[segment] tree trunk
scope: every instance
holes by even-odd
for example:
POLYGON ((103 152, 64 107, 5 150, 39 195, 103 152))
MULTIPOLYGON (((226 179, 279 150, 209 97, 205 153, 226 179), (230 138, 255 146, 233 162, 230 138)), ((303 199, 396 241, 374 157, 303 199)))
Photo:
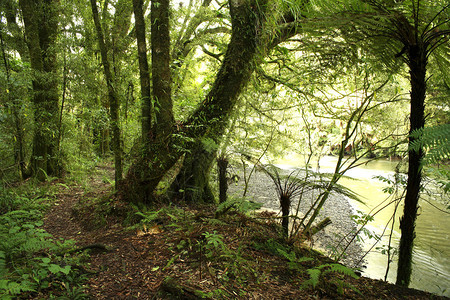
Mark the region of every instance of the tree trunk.
POLYGON ((154 101, 155 105, 156 123, 155 133, 159 139, 165 139, 171 134, 173 129, 174 119, 172 108, 171 89, 170 52, 169 12, 169 0, 156 0, 151 2, 151 36, 152 58, 152 71, 153 93, 154 101))
POLYGON ((228 184, 227 171, 229 165, 229 161, 227 157, 224 155, 222 155, 217 158, 217 164, 219 176, 219 203, 224 203, 227 199, 228 184))
POLYGON ((31 173, 40 180, 45 180, 47 176, 58 174, 59 167, 56 150, 57 144, 58 96, 56 54, 55 45, 56 47, 57 28, 58 22, 57 1, 47 0, 42 1, 20 0, 20 6, 22 10, 23 18, 25 26, 25 33, 30 56, 31 67, 33 71, 33 102, 35 111, 34 115, 35 125, 33 140, 32 154, 30 163, 31 173))
POLYGON ((282 226, 283 236, 287 239, 289 236, 289 218, 290 212, 291 200, 290 196, 282 195, 280 198, 280 202, 282 213, 282 226))
POLYGON ((151 137, 152 127, 152 109, 151 92, 149 70, 147 54, 147 46, 145 34, 145 21, 143 11, 143 0, 133 0, 133 6, 135 18, 136 36, 138 48, 141 93, 142 111, 141 129, 143 149, 145 152, 149 149, 148 146, 151 137))
POLYGON ((209 184, 209 177, 210 171, 215 155, 215 150, 214 153, 208 152, 205 148, 202 142, 198 140, 196 145, 192 150, 193 155, 188 155, 186 156, 180 171, 170 188, 169 194, 170 194, 187 202, 195 202, 214 203, 214 197, 209 184))
MULTIPOLYGON (((409 286, 412 269, 412 257, 413 243, 415 236, 415 222, 417 215, 417 207, 421 184, 421 164, 424 152, 422 148, 417 152, 409 149, 408 178, 404 203, 404 211, 403 216, 400 221, 401 236, 399 250, 399 256, 396 285, 409 286)), ((410 133, 423 128, 425 123, 424 114, 424 105, 426 90, 426 78, 427 52, 424 44, 420 40, 414 45, 410 45, 408 55, 410 72, 411 94, 410 133)), ((409 141, 409 146, 416 139, 410 136, 409 141)))
POLYGON ((232 18, 232 34, 222 66, 218 73, 213 87, 200 107, 189 120, 187 124, 200 132, 194 136, 199 137, 195 148, 187 154, 179 177, 176 183, 178 191, 189 191, 190 187, 182 185, 196 183, 196 193, 183 195, 187 201, 195 201, 200 199, 208 202, 212 201, 209 185, 209 175, 216 151, 208 151, 202 141, 213 141, 219 146, 223 134, 229 121, 229 117, 235 106, 240 93, 248 82, 257 64, 256 58, 264 52, 266 45, 259 44, 261 37, 265 3, 259 3, 259 10, 254 11, 251 3, 244 1, 234 3, 230 3, 230 11, 232 18), (202 133, 204 126, 208 127, 206 133, 202 133), (195 194, 195 198, 189 197, 195 194))
POLYGON ((122 181, 122 156, 120 132, 119 121, 119 107, 118 98, 115 90, 109 62, 107 54, 107 50, 104 37, 99 18, 96 0, 91 0, 91 5, 95 27, 96 29, 97 35, 105 77, 107 84, 110 109, 110 125, 113 133, 112 144, 114 154, 115 174, 115 181, 116 189, 119 187, 122 181))

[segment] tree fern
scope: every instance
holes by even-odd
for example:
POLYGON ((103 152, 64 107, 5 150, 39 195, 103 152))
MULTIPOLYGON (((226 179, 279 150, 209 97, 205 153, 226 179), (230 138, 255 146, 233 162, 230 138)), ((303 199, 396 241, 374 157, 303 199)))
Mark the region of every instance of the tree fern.
POLYGON ((419 151, 420 148, 426 149, 425 163, 437 163, 443 160, 448 160, 450 157, 450 143, 449 139, 450 135, 450 124, 440 125, 416 130, 412 132, 410 136, 414 139, 410 144, 410 151, 419 151))

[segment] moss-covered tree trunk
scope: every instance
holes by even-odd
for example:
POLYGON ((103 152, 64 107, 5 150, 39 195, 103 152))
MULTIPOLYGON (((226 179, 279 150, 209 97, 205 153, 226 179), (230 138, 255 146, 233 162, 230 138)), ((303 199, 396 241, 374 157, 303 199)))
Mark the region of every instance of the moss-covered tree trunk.
POLYGON ((178 192, 182 191, 184 199, 189 202, 197 201, 210 202, 214 200, 209 184, 209 176, 212 164, 216 156, 216 148, 220 143, 229 120, 230 115, 236 104, 239 95, 248 82, 257 64, 258 57, 268 45, 261 45, 264 21, 265 3, 254 3, 247 1, 236 1, 230 3, 230 13, 232 17, 232 34, 221 69, 219 71, 212 89, 201 106, 189 120, 189 125, 199 129, 205 126, 209 126, 204 134, 195 134, 195 146, 191 152, 187 153, 180 173, 172 186, 172 192, 178 192))
POLYGON ((136 37, 138 48, 138 55, 140 76, 141 96, 141 100, 142 104, 141 109, 142 114, 141 124, 142 142, 144 151, 148 150, 148 146, 152 131, 152 110, 151 91, 149 69, 147 53, 147 46, 145 34, 146 33, 143 9, 143 0, 133 0, 133 6, 135 18, 136 37))
POLYGON ((29 175, 33 175, 41 180, 45 180, 46 175, 58 175, 59 169, 57 148, 58 110, 58 87, 57 76, 56 44, 58 21, 57 1, 53 0, 43 0, 39 1, 25 0, 20 0, 19 4, 21 8, 25 27, 25 34, 29 52, 31 67, 33 71, 33 77, 32 81, 33 87, 34 121, 35 125, 33 139, 33 144, 29 175))
POLYGON ((156 125, 154 131, 158 140, 163 140, 169 137, 172 132, 174 123, 173 108, 171 94, 171 86, 170 53, 169 11, 169 0, 155 0, 151 2, 151 28, 152 66, 153 100, 155 107, 155 111, 156 125))
POLYGON ((209 184, 209 176, 211 167, 214 160, 214 153, 209 152, 203 145, 202 141, 198 140, 192 150, 193 155, 188 155, 186 156, 181 169, 171 186, 169 194, 188 202, 199 202, 210 203, 214 202, 214 197, 209 184))

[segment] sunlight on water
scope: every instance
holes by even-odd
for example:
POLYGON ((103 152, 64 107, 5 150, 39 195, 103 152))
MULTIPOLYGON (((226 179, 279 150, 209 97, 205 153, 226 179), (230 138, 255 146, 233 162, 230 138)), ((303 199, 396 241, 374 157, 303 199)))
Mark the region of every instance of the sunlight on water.
MULTIPOLYGON (((441 295, 450 296, 450 249, 448 241, 449 237, 450 219, 447 214, 439 211, 425 201, 420 201, 419 215, 416 224, 416 236, 413 257, 413 272, 410 287, 428 291, 441 295)), ((367 213, 385 200, 387 195, 382 190, 386 185, 373 177, 379 175, 384 176, 393 175, 397 163, 385 160, 369 163, 348 171, 346 175, 358 180, 342 179, 341 183, 360 195, 365 204, 351 201, 352 206, 357 210, 367 213)), ((375 249, 366 256, 367 266, 363 274, 372 278, 384 279, 387 263, 387 256, 375 249)), ((372 222, 368 225, 368 229, 378 234, 382 233, 395 210, 392 205, 377 214, 372 222)), ((320 172, 333 172, 337 161, 336 157, 326 156, 320 160, 320 172)), ((392 246, 397 249, 400 236, 399 220, 404 206, 400 205, 395 218, 392 246)), ((278 162, 287 165, 300 165, 301 157, 290 157, 278 162)), ((397 262, 392 261, 387 281, 395 282, 397 262)), ((375 247, 381 247, 388 244, 389 226, 382 239, 375 247)), ((366 240, 364 247, 366 251, 370 249, 374 241, 366 240)), ((442 207, 437 201, 430 199, 433 204, 442 207)))

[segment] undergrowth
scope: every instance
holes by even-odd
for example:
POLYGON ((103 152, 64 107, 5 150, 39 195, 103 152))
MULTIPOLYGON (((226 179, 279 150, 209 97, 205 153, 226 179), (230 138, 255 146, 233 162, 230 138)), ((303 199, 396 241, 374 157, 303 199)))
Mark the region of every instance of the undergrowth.
POLYGON ((161 269, 164 274, 171 274, 176 269, 178 274, 182 273, 191 274, 189 278, 185 278, 181 285, 173 284, 172 287, 186 288, 190 283, 190 278, 195 278, 191 284, 195 287, 197 280, 211 282, 215 285, 205 290, 194 289, 197 296, 213 299, 244 299, 249 297, 249 284, 262 285, 267 281, 269 277, 280 276, 280 281, 287 280, 295 283, 299 290, 304 289, 330 288, 337 294, 344 295, 348 289, 358 294, 357 289, 347 282, 344 277, 341 281, 340 276, 357 278, 352 269, 336 263, 330 262, 317 252, 297 245, 289 244, 279 236, 279 229, 275 229, 271 226, 246 215, 247 210, 241 211, 242 206, 234 206, 234 201, 229 201, 215 210, 213 208, 183 209, 176 206, 165 206, 154 210, 135 207, 135 214, 141 221, 129 228, 140 230, 150 234, 166 231, 169 236, 168 249, 172 254, 171 258, 161 267, 156 267, 155 270, 161 269), (268 266, 266 262, 275 264, 268 266))
POLYGON ((81 271, 84 259, 83 255, 74 256, 66 254, 74 247, 74 242, 69 240, 61 240, 55 239, 42 228, 44 211, 53 200, 56 190, 47 184, 39 186, 33 186, 27 190, 26 186, 14 189, 0 188, 0 195, 1 202, 0 227, 0 299, 33 298, 50 298, 63 297, 67 299, 81 299, 85 298, 82 285, 85 278, 81 271))

